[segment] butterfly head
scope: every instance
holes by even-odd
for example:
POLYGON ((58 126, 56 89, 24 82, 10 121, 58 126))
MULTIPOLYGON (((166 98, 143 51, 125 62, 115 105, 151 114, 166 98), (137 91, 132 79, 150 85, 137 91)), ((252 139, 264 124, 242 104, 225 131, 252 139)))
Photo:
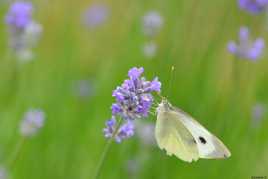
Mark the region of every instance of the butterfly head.
POLYGON ((172 106, 165 97, 162 97, 162 101, 161 102, 158 106, 157 111, 160 112, 161 111, 162 112, 166 112, 171 110, 172 108, 172 106))

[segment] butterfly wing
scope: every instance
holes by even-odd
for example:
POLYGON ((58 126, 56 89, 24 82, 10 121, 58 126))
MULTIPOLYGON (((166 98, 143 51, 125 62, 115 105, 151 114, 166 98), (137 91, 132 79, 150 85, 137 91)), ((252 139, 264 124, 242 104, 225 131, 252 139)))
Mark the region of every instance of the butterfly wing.
POLYGON ((187 128, 194 138, 197 144, 198 151, 200 159, 201 158, 205 158, 209 159, 216 158, 227 158, 231 156, 231 154, 227 147, 215 136, 212 134, 205 128, 199 123, 193 119, 190 115, 187 114, 183 111, 179 109, 175 109, 175 110, 179 117, 178 118, 181 122, 187 128))
POLYGON ((155 130, 155 135, 157 143, 160 148, 161 149, 165 149, 168 155, 172 155, 173 154, 177 157, 185 161, 190 162, 199 158, 199 155, 197 145, 194 138, 190 132, 178 118, 179 118, 179 116, 177 112, 171 111, 167 111, 159 110, 157 117, 157 120, 155 130))

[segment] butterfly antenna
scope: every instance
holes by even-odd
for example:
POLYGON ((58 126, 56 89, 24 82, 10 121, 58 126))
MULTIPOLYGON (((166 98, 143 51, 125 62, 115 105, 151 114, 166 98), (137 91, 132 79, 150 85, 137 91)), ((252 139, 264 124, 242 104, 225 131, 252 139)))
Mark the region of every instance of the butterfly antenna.
POLYGON ((170 95, 171 91, 171 86, 173 82, 174 76, 174 72, 175 68, 173 65, 171 68, 169 81, 168 88, 168 93, 167 97, 170 95))

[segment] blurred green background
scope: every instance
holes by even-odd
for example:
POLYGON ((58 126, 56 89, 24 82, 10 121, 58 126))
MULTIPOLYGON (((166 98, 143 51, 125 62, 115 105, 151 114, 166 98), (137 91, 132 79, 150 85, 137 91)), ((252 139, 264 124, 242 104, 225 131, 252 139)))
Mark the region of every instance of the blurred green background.
MULTIPOLYGON (((267 109, 268 101, 268 62, 265 56, 256 63, 237 59, 225 49, 229 39, 236 39, 241 25, 249 26, 254 37, 260 36, 267 37, 264 15, 252 16, 239 9, 235 0, 179 0, 93 1, 37 0, 33 2, 36 9, 34 15, 36 20, 43 25, 44 31, 40 42, 35 50, 35 59, 27 64, 19 65, 15 58, 5 59, 8 48, 7 44, 8 38, 4 18, 9 6, 4 2, 0 4, 0 74, 0 166, 5 166, 5 161, 12 153, 20 137, 18 130, 19 124, 25 112, 31 107, 43 109, 46 114, 46 124, 39 134, 26 142, 17 161, 12 169, 8 171, 11 179, 86 179, 92 177, 106 141, 102 132, 105 120, 110 118, 111 114, 110 106, 114 100, 111 95, 113 89, 127 77, 127 72, 132 66, 145 67, 145 76, 149 79, 158 76, 163 85, 162 94, 169 97, 170 102, 191 114, 226 144, 232 153, 231 159, 223 160, 201 160, 188 164, 174 157, 169 157, 157 147, 143 145, 136 136, 119 144, 113 144, 102 169, 100 178, 110 179, 127 178, 149 178, 158 179, 185 178, 189 179, 198 178, 212 179, 219 178, 251 178, 251 176, 268 176, 268 114, 264 113, 259 125, 253 125, 252 110, 256 104, 262 103, 267 109), (162 29, 154 40, 159 46, 156 57, 150 60, 146 59, 142 51, 142 46, 147 40, 141 29, 143 15, 149 10, 156 10, 162 15, 164 22, 162 29), (102 26, 95 29, 88 29, 81 22, 81 15, 91 3, 106 3, 110 10, 108 19, 102 26), (82 98, 74 94, 74 81, 89 80, 94 84, 94 94, 86 98, 82 98), (170 92, 168 92, 171 65, 176 66, 170 92)), ((155 122, 155 116, 151 116, 147 121, 155 122)))

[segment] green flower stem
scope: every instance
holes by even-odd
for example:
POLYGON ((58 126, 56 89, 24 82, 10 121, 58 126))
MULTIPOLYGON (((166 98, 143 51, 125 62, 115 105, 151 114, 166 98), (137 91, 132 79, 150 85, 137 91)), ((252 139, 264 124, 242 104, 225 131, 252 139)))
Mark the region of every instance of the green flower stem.
POLYGON ((101 157, 97 165, 95 174, 93 178, 94 179, 98 179, 103 165, 108 153, 115 136, 119 129, 122 119, 120 118, 118 122, 117 126, 112 136, 106 143, 103 151, 101 155, 101 157))
POLYGON ((26 139, 25 137, 21 137, 21 138, 18 143, 17 143, 14 151, 9 159, 7 163, 7 167, 10 169, 12 169, 14 166, 17 160, 18 160, 22 150, 23 146, 25 143, 26 139))

